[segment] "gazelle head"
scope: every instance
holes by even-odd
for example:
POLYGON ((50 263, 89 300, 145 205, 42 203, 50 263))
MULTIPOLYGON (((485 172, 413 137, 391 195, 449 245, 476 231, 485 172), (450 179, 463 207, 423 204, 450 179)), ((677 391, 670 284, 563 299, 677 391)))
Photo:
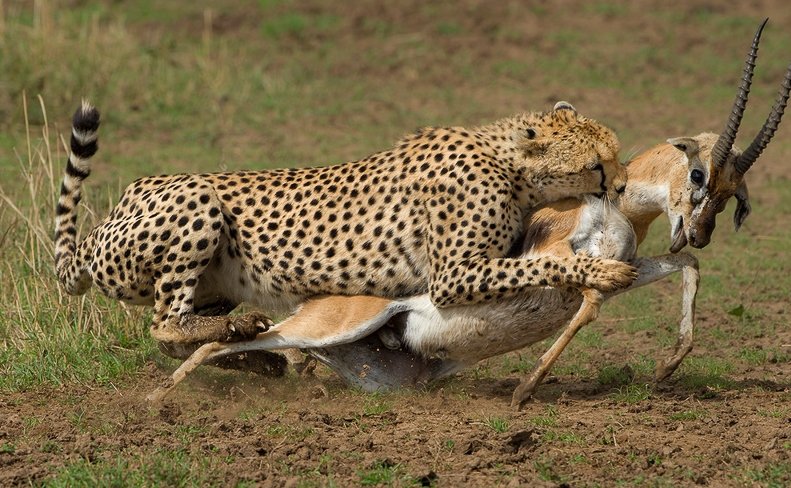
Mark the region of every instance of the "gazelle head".
POLYGON ((703 248, 709 243, 716 224, 716 215, 723 211, 729 199, 734 195, 738 199, 734 217, 734 227, 738 230, 750 212, 747 187, 743 177, 769 143, 779 125, 791 91, 791 65, 788 69, 772 109, 761 129, 744 153, 736 147, 734 143, 747 102, 761 33, 768 19, 765 19, 756 33, 745 63, 741 84, 725 129, 719 136, 712 134, 703 134, 693 137, 668 138, 668 143, 684 153, 686 164, 684 171, 671 185, 667 212, 671 223, 671 252, 677 252, 688 243, 694 248, 703 248))

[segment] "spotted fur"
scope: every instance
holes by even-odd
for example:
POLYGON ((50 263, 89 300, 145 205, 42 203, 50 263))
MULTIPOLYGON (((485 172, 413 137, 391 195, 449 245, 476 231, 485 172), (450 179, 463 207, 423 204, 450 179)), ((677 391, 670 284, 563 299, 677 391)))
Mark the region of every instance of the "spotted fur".
POLYGON ((111 214, 76 246, 75 217, 81 182, 89 173, 88 158, 95 152, 99 113, 86 103, 75 113, 72 148, 58 211, 58 277, 69 293, 83 293, 93 282, 105 295, 135 304, 155 306, 152 334, 157 340, 176 343, 233 340, 251 336, 269 324, 263 315, 255 313, 232 317, 224 316, 239 303, 248 302, 270 312, 288 310, 310 297, 324 294, 398 297, 427 293, 438 307, 473 303, 515 295, 528 287, 550 285, 584 287, 610 290, 628 285, 636 275, 628 264, 584 256, 515 260, 505 256, 523 234, 522 221, 527 210, 546 201, 588 193, 623 190, 624 172, 617 159, 618 141, 612 131, 560 101, 551 112, 522 114, 477 128, 424 128, 398 142, 393 148, 354 162, 327 167, 145 177, 129 185, 111 214))

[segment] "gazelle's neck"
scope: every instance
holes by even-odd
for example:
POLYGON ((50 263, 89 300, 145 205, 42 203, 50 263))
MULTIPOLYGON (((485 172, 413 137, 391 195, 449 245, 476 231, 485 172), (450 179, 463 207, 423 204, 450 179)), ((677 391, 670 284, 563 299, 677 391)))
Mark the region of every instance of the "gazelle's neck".
POLYGON ((637 238, 638 246, 647 235, 650 224, 660 215, 667 212, 668 198, 672 177, 671 173, 682 153, 668 144, 664 144, 655 147, 643 153, 629 163, 627 170, 628 179, 625 192, 619 199, 619 208, 626 216, 633 225, 637 238))

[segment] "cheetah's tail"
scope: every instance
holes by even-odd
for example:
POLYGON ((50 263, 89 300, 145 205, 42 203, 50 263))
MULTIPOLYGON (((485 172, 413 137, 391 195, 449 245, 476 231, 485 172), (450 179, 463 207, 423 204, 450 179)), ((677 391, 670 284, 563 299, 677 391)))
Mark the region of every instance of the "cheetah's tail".
POLYGON ((55 265, 58 278, 69 294, 82 294, 91 286, 91 281, 84 264, 75 259, 77 244, 76 208, 82 197, 81 193, 82 181, 90 175, 90 159, 98 150, 97 133, 100 122, 99 111, 84 99, 81 105, 74 114, 70 144, 70 151, 56 209, 55 236, 55 265))

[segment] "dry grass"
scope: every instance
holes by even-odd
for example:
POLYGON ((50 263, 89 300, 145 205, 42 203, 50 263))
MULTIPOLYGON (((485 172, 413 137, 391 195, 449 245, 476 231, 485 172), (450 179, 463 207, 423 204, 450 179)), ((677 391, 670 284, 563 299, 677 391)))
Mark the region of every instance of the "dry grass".
MULTIPOLYGON (((70 297, 58 286, 53 271, 53 232, 54 214, 53 199, 59 189, 61 161, 66 161, 66 143, 50 132, 43 100, 39 97, 37 102, 44 118, 40 133, 33 133, 29 124, 27 99, 22 99, 25 116, 25 153, 16 154, 18 165, 18 178, 12 180, 13 185, 0 185, 0 199, 3 203, 0 219, 2 223, 2 277, 0 281, 3 306, 0 326, 0 389, 22 389, 43 384, 57 385, 66 382, 106 383, 135 369, 150 350, 150 344, 145 344, 144 310, 130 308, 93 295, 70 297)), ((89 205, 83 205, 80 210, 89 217, 83 220, 83 229, 92 225, 96 218, 89 205)))

